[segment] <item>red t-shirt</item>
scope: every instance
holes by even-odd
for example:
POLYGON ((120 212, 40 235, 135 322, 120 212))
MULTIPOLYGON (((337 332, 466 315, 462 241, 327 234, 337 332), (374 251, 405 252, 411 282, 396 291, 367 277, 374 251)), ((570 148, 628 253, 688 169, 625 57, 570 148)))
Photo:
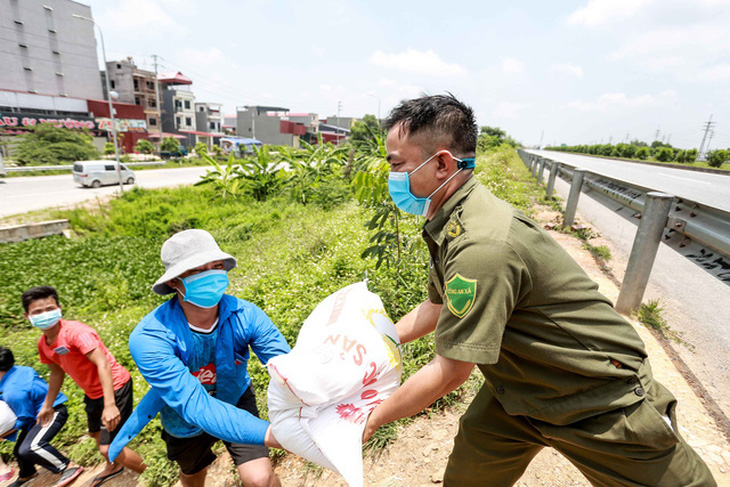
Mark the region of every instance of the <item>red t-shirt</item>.
POLYGON ((41 362, 47 364, 54 363, 60 366, 84 391, 89 398, 96 399, 103 397, 103 389, 99 378, 97 366, 85 356, 97 348, 101 349, 109 362, 115 391, 125 385, 130 378, 129 372, 119 364, 103 343, 95 330, 84 323, 61 319, 60 324, 60 330, 55 340, 51 345, 47 344, 45 335, 41 335, 37 345, 41 362))

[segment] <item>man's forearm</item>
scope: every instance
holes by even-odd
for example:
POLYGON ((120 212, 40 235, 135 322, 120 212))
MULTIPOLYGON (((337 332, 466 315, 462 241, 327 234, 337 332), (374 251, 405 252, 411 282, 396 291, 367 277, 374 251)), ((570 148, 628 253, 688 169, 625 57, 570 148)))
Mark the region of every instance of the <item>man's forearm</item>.
POLYGON ((48 383, 48 391, 45 398, 44 402, 44 406, 47 407, 52 408, 55 401, 60 391, 65 377, 65 373, 60 367, 56 368, 52 367, 48 383))
POLYGON ((374 409, 368 420, 368 429, 375 430, 383 425, 402 418, 413 416, 432 404, 433 402, 459 387, 469 376, 474 364, 454 361, 438 356, 412 376, 384 402, 374 409))
POLYGON ((425 300, 410 312, 401 318, 396 325, 397 332, 401 343, 407 343, 433 332, 435 330, 442 305, 433 303, 429 300, 425 300))
POLYGON ((104 360, 103 363, 96 364, 97 366, 100 382, 103 390, 104 406, 111 406, 116 405, 115 394, 114 396, 113 379, 111 373, 111 369, 108 361, 104 360))

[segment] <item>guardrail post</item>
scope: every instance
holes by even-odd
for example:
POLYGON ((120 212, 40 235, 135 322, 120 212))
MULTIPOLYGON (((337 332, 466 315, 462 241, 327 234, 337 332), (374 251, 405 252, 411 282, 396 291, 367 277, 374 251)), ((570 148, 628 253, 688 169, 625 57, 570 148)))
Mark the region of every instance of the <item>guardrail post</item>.
POLYGON ((546 196, 551 197, 553 193, 556 177, 560 169, 560 163, 553 161, 550 165, 550 173, 547 184, 546 189, 546 196))
POLYGON ((584 177, 586 170, 579 168, 575 168, 573 172, 573 177, 569 194, 564 215, 564 220, 563 224, 566 228, 570 228, 573 224, 575 219, 575 215, 582 187, 584 177))
POLYGON ((640 306, 649 278, 651 271, 668 218, 669 211, 673 201, 673 195, 659 192, 648 192, 647 200, 632 248, 626 272, 615 307, 620 312, 628 314, 637 310, 640 306))
POLYGON ((537 180, 538 184, 542 184, 543 180, 543 175, 545 166, 548 160, 544 158, 540 160, 540 163, 538 171, 537 180))
POLYGON ((537 176, 537 171, 538 165, 541 159, 540 158, 536 158, 533 163, 531 170, 533 178, 536 178, 537 176))

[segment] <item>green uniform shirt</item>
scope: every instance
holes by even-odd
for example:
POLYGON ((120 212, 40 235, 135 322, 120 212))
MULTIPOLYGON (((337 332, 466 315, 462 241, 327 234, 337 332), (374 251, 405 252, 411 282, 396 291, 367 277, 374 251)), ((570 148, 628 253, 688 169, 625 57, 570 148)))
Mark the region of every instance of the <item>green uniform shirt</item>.
POLYGON ((452 195, 424 227, 423 236, 430 249, 429 300, 443 305, 435 333, 436 353, 447 358, 478 364, 495 396, 509 414, 520 414, 557 425, 567 424, 639 401, 651 384, 652 378, 643 343, 632 326, 614 310, 609 300, 597 291, 598 286, 546 231, 519 211, 494 196, 473 177, 452 195))

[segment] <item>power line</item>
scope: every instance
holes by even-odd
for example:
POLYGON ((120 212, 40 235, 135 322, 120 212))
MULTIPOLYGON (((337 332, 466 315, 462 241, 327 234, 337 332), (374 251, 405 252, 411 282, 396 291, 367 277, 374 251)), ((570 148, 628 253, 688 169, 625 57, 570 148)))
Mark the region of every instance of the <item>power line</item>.
MULTIPOLYGON (((704 133, 698 152, 698 160, 703 161, 706 159, 705 154, 706 153, 705 142, 707 138, 709 132, 713 129, 715 124, 712 120, 713 113, 711 114, 709 120, 704 125, 704 133)), ((708 146, 709 148, 709 143, 708 146)))

